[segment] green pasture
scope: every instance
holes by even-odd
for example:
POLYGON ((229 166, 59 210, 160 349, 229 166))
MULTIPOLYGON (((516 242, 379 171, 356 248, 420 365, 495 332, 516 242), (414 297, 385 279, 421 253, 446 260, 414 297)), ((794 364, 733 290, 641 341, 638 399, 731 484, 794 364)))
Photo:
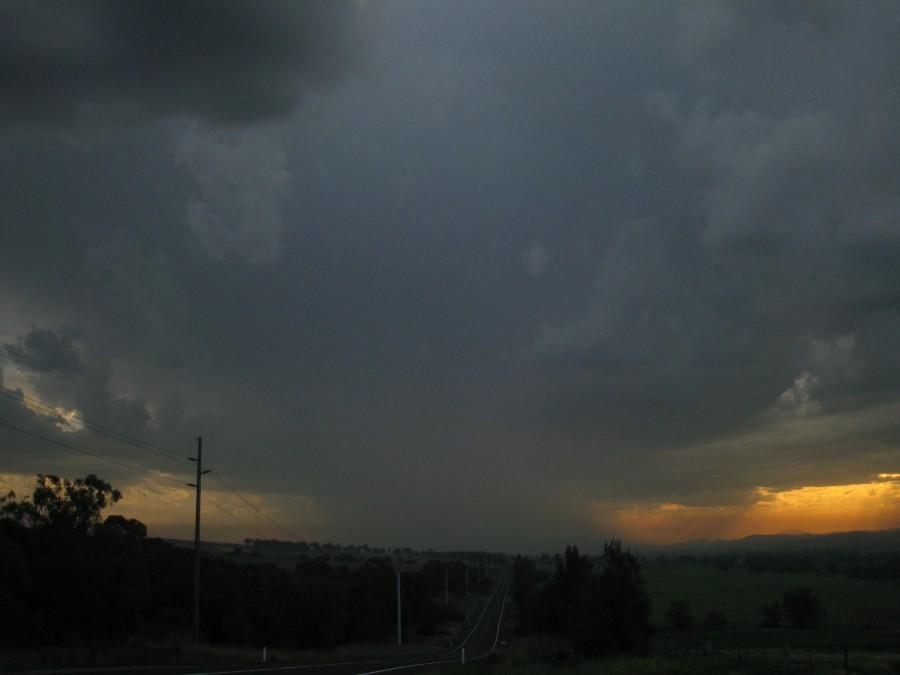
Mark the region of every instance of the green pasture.
POLYGON ((700 566, 646 567, 643 572, 653 604, 652 622, 659 627, 666 626, 665 613, 671 602, 683 599, 690 600, 694 620, 699 624, 710 610, 723 611, 728 621, 728 629, 747 629, 759 627, 763 617, 758 608, 781 600, 785 592, 808 585, 822 602, 827 612, 823 627, 850 629, 865 628, 900 629, 900 584, 895 581, 877 581, 814 573, 794 574, 759 573, 751 574, 744 570, 723 571, 715 567, 700 566))

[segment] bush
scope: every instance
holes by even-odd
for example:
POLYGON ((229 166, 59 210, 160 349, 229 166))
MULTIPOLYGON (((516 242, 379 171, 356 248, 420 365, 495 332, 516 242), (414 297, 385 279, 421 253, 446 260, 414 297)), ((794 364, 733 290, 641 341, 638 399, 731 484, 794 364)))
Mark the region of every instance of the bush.
POLYGON ((667 621, 677 630, 690 630, 694 625, 694 620, 692 615, 690 602, 685 599, 672 602, 665 614, 667 621))
POLYGON ((761 627, 766 628, 777 628, 781 625, 783 613, 780 602, 776 601, 773 604, 760 607, 760 611, 764 616, 761 627))
POLYGON ((418 622, 417 633, 422 636, 432 636, 436 634, 437 630, 437 624, 435 620, 428 617, 424 617, 418 622))
POLYGON ((722 611, 716 610, 709 610, 704 619, 703 624, 704 628, 715 630, 720 630, 726 628, 728 623, 726 615, 722 611))
POLYGON ((784 594, 782 604, 785 617, 794 625, 799 628, 805 628, 817 626, 821 624, 827 613, 822 603, 814 594, 810 587, 802 587, 794 591, 789 591, 784 594))

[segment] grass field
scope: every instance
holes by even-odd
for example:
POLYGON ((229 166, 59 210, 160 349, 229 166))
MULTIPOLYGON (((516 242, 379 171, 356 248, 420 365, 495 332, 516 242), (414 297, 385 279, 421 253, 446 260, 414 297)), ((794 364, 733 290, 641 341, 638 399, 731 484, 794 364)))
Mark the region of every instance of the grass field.
MULTIPOLYGON (((504 675, 594 674, 613 675, 739 673, 743 674, 794 673, 900 675, 900 583, 854 579, 837 575, 752 573, 737 569, 727 572, 708 566, 647 567, 643 570, 653 605, 652 623, 659 628, 654 636, 652 656, 645 658, 616 658, 594 663, 569 662, 557 665, 530 661, 528 654, 534 651, 528 637, 510 637, 508 649, 501 648, 490 660, 465 665, 465 672, 504 675), (784 593, 808 585, 829 612, 821 628, 801 630, 793 628, 759 629, 763 617, 758 608, 781 600, 784 593), (699 625, 709 610, 723 611, 729 621, 724 630, 675 631, 666 626, 665 613, 672 601, 689 599, 695 620, 699 625)), ((444 673, 464 672, 459 666, 448 666, 434 672, 444 673)))
POLYGON ((735 654, 720 654, 691 658, 678 658, 659 656, 643 658, 616 658, 599 661, 560 665, 523 662, 514 656, 498 656, 464 665, 446 665, 428 672, 433 674, 504 675, 707 675, 738 674, 743 675, 804 674, 815 673, 819 675, 894 675, 900 671, 900 657, 880 654, 851 656, 845 663, 843 655, 829 655, 801 653, 789 654, 774 653, 767 655, 758 655, 738 661, 735 654))
POLYGON ((753 574, 740 570, 725 572, 713 567, 687 566, 670 568, 644 568, 644 575, 653 603, 652 623, 659 626, 665 626, 665 613, 672 601, 686 599, 690 601, 695 620, 701 623, 709 609, 723 611, 728 620, 728 628, 747 629, 759 627, 762 619, 759 607, 781 600, 784 593, 805 586, 811 587, 828 612, 824 622, 825 627, 852 629, 870 626, 889 629, 900 629, 900 585, 894 581, 877 581, 854 579, 839 575, 807 574, 777 574, 771 573, 753 574))
POLYGON ((644 575, 653 604, 652 623, 660 629, 653 639, 653 658, 616 660, 600 670, 584 672, 623 673, 712 673, 725 672, 758 673, 778 672, 855 673, 900 673, 900 585, 895 582, 854 579, 839 575, 750 573, 744 570, 723 571, 715 567, 701 566, 651 567, 644 568, 644 575), (763 617, 758 608, 781 600, 785 592, 809 586, 825 607, 827 614, 821 627, 804 630, 789 628, 759 629, 763 617), (689 599, 695 621, 700 624, 710 609, 724 612, 729 625, 723 630, 673 631, 666 626, 665 613, 672 601, 689 599))

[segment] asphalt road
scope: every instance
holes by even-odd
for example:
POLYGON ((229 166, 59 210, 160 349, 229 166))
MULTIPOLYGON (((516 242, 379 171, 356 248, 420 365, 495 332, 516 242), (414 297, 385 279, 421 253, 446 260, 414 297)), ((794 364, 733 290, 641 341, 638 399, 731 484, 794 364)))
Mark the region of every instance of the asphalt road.
MULTIPOLYGON (((138 672, 142 675, 231 675, 239 673, 270 673, 274 675, 372 675, 384 673, 412 674, 434 669, 442 664, 461 663, 464 650, 466 662, 485 658, 493 652, 497 644, 505 602, 512 576, 510 570, 503 570, 492 594, 470 632, 463 641, 452 650, 434 655, 405 660, 343 663, 302 666, 268 666, 261 664, 257 666, 189 666, 158 668, 86 670, 77 671, 78 675, 109 675, 116 672, 138 672)), ((62 675, 62 671, 53 671, 57 675, 62 675)))

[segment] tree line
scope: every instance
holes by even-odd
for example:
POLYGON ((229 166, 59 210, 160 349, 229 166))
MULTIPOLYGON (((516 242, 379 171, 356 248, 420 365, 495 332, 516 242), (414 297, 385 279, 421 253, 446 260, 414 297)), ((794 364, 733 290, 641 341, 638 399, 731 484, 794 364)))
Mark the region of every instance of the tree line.
MULTIPOLYGON (((567 546, 564 553, 556 556, 553 574, 538 567, 532 559, 518 556, 515 561, 511 593, 515 615, 515 631, 535 658, 546 660, 593 659, 621 655, 641 656, 649 654, 655 627, 650 623, 651 603, 643 577, 641 560, 635 553, 623 548, 620 540, 605 542, 602 556, 593 558, 581 554, 576 546, 567 546)), ((784 593, 780 601, 760 607, 762 628, 778 628, 783 621, 797 628, 810 628, 820 625, 826 616, 826 609, 810 588, 805 586, 784 593)), ((728 622, 724 612, 711 609, 700 622, 695 620, 689 599, 672 601, 664 615, 671 630, 683 631, 701 627, 707 630, 724 630, 728 622)))
POLYGON ((875 580, 900 580, 900 552, 895 550, 861 551, 850 548, 821 548, 807 551, 758 551, 743 553, 718 553, 710 555, 694 555, 686 554, 673 557, 657 556, 649 563, 658 566, 706 566, 715 567, 723 571, 745 571, 752 574, 770 573, 787 574, 820 573, 875 580))
MULTIPOLYGON (((0 644, 35 647, 72 643, 101 645, 129 639, 176 640, 191 635, 194 551, 148 536, 144 523, 117 515, 102 518, 102 510, 122 499, 120 492, 94 474, 73 481, 39 473, 32 495, 21 499, 11 492, 0 500, 0 644)), ((356 640, 365 640, 396 635, 396 574, 390 557, 373 557, 353 568, 332 565, 323 559, 300 559, 292 570, 266 562, 238 563, 217 555, 204 555, 201 559, 201 638, 215 644, 327 649, 356 640)), ((463 617, 442 599, 446 583, 450 593, 464 593, 466 569, 461 561, 429 561, 418 572, 402 574, 403 632, 433 633, 442 622, 463 617)))
MULTIPOLYGON (((822 602, 807 585, 796 589, 784 592, 782 599, 760 607, 761 618, 760 627, 770 629, 779 628, 785 620, 791 626, 802 629, 819 626, 827 616, 827 612, 822 602)), ((665 614, 667 624, 676 631, 687 631, 698 627, 708 630, 722 630, 728 626, 727 616, 720 610, 712 609, 708 611, 702 622, 697 622, 694 617, 690 601, 686 598, 671 602, 665 614)))
POLYGON ((554 575, 539 569, 532 560, 520 556, 515 559, 512 587, 512 598, 517 618, 515 630, 519 635, 532 638, 532 643, 539 646, 537 656, 561 660, 573 655, 590 659, 619 654, 642 655, 649 653, 652 630, 650 622, 651 605, 642 574, 640 561, 636 554, 624 548, 619 540, 605 542, 603 553, 596 563, 590 557, 581 554, 576 546, 567 546, 564 553, 556 557, 554 575))

